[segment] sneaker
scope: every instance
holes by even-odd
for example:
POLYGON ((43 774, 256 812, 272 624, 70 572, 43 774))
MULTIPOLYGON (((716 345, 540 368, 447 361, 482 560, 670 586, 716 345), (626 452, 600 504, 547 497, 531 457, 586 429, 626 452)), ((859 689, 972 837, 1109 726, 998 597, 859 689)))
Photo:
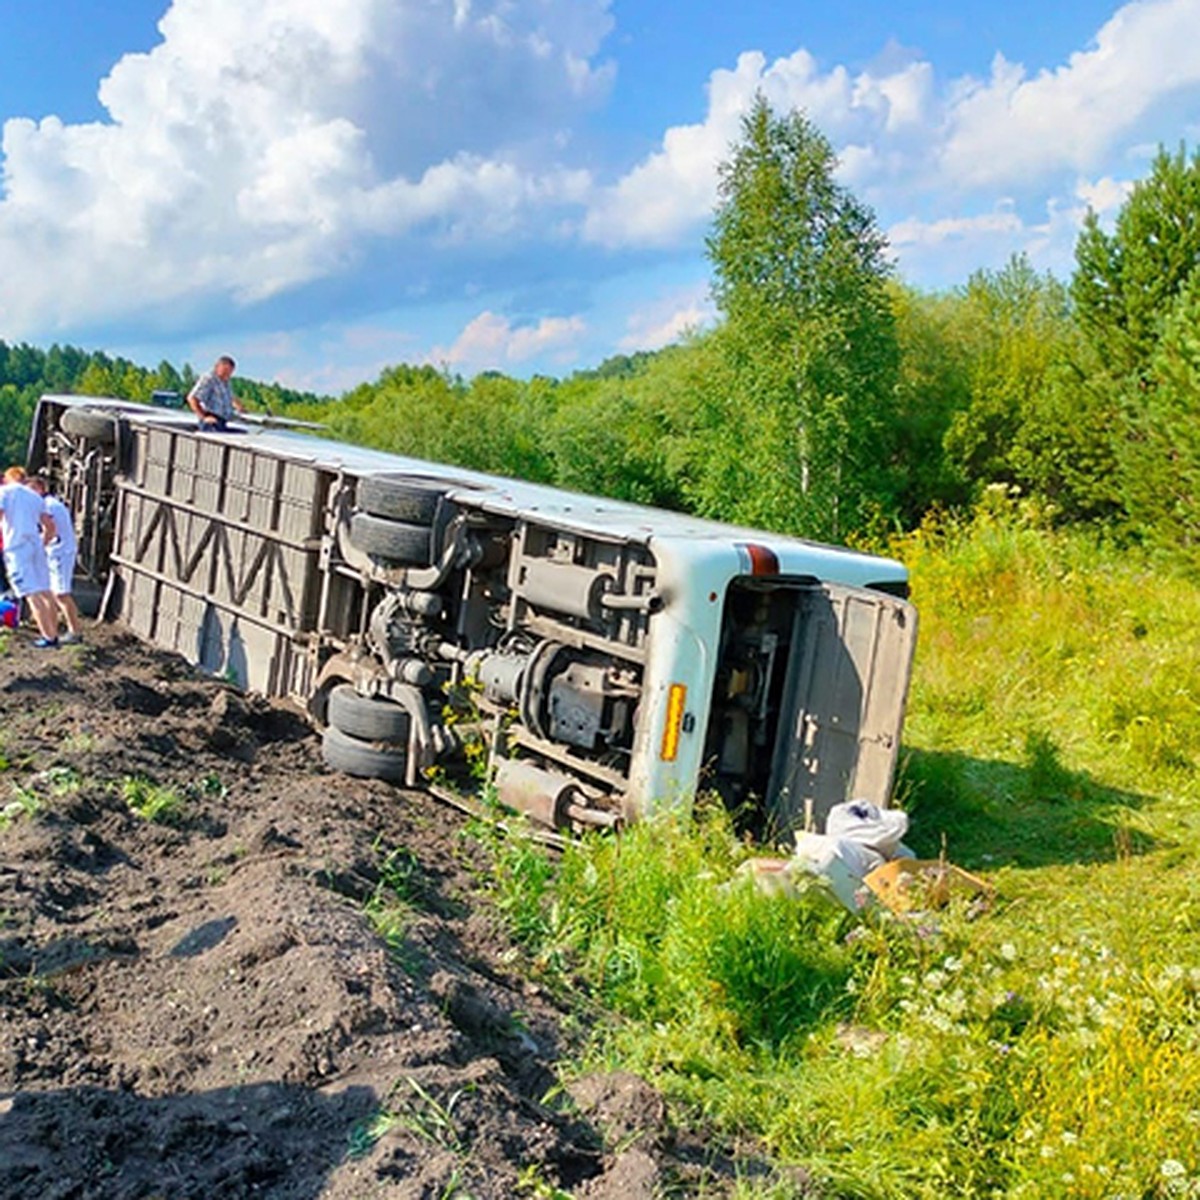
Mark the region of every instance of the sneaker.
POLYGON ((53 638, 39 637, 33 642, 33 646, 40 649, 51 648, 57 648, 59 645, 59 638, 53 638))
POLYGON ((65 645, 78 644, 83 641, 82 635, 78 633, 69 632, 64 634, 58 639, 60 643, 65 645))

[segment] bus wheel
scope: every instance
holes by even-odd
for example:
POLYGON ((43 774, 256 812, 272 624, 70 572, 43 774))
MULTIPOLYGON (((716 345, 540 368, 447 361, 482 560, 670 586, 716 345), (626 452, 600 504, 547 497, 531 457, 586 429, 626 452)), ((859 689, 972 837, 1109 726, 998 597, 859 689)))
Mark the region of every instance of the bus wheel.
POLYGON ((349 537, 354 547, 374 557, 399 565, 429 565, 431 558, 432 531, 428 526, 407 524, 357 511, 351 516, 349 537))
POLYGON ((404 783, 406 775, 406 752, 398 748, 381 748, 377 745, 348 735, 331 726, 324 731, 322 743, 322 753, 325 764, 334 771, 361 778, 379 779, 396 783, 404 783))
POLYGON ((359 509, 369 514, 418 525, 432 525, 437 514, 439 502, 446 491, 441 484, 417 481, 394 475, 365 476, 358 482, 357 503, 359 509))
POLYGON ((90 440, 102 444, 113 444, 116 439, 116 427, 113 418, 107 414, 80 408, 68 408, 63 411, 59 422, 62 430, 68 434, 90 440))
POLYGON ((368 741, 382 741, 407 745, 409 731, 409 715, 405 709, 390 700, 361 696, 350 684, 339 684, 330 692, 327 713, 328 724, 345 734, 368 741))

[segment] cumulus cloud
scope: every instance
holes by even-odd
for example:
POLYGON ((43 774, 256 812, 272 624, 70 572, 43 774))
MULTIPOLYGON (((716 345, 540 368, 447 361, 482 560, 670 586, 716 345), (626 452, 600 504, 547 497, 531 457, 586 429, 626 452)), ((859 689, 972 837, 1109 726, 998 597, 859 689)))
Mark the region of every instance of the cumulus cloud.
POLYGON ((708 110, 704 122, 668 129, 659 148, 614 185, 600 191, 584 223, 584 236, 605 245, 668 245, 710 218, 718 197, 717 168, 741 133, 741 121, 760 92, 777 112, 801 109, 839 149, 842 178, 852 184, 877 178, 897 151, 883 144, 889 137, 899 146, 928 132, 933 96, 933 70, 928 63, 912 61, 875 73, 863 72, 854 77, 841 65, 823 73, 812 54, 803 49, 769 64, 760 52, 741 53, 734 69, 713 71, 708 84, 708 110))
POLYGON ((996 55, 989 80, 961 78, 938 82, 932 64, 892 46, 880 62, 854 75, 838 64, 824 71, 806 49, 768 63, 760 52, 743 53, 732 70, 715 70, 709 78, 707 113, 702 121, 666 130, 659 147, 615 183, 598 191, 583 226, 584 236, 606 246, 668 246, 694 234, 709 219, 717 199, 717 167, 739 134, 741 118, 760 91, 778 112, 801 108, 832 142, 840 160, 839 178, 881 209, 894 213, 906 204, 923 211, 896 231, 909 245, 954 237, 972 227, 976 233, 1014 233, 1016 216, 1002 218, 990 211, 1001 195, 1058 187, 1066 203, 1073 178, 1091 173, 1146 125, 1146 118, 1181 95, 1193 97, 1200 82, 1200 0, 1137 0, 1121 8, 1098 32, 1093 46, 1072 55, 1060 68, 1029 77, 1023 66, 996 55), (931 220, 938 207, 953 211, 931 220))
POLYGON ((1132 181, 1115 179, 1110 176, 1106 176, 1093 181, 1081 179, 1076 183, 1075 194, 1084 205, 1101 217, 1116 213, 1124 203, 1132 190, 1132 181))
POLYGON ((653 304, 634 310, 627 319, 627 333, 618 341, 618 349, 624 353, 657 350, 678 341, 687 334, 701 329, 714 321, 716 313, 707 284, 698 284, 658 299, 653 304))
POLYGON ((561 362, 572 361, 576 344, 587 328, 580 316, 544 318, 532 325, 514 325, 508 318, 490 311, 484 311, 467 324, 453 344, 448 347, 435 347, 428 355, 428 361, 460 370, 476 372, 489 369, 499 369, 545 355, 561 362))
MULTIPOLYGON (((823 74, 807 49, 768 64, 760 51, 742 53, 733 69, 713 71, 708 84, 708 110, 704 122, 667 129, 660 147, 613 186, 600 191, 583 225, 584 237, 605 245, 669 245, 710 217, 717 200, 717 168, 739 136, 742 119, 760 91, 776 111, 803 110, 830 139, 849 138, 872 129, 899 131, 913 127, 927 106, 932 74, 927 64, 913 63, 877 77, 864 74, 854 78, 841 66, 823 74)), ((876 153, 869 145, 852 150, 859 161, 876 153)))
POLYGON ((1098 32, 1094 46, 1071 55, 1065 65, 1029 78, 1023 68, 997 53, 987 82, 964 81, 949 111, 949 131, 940 158, 945 175, 963 186, 979 186, 1023 177, 1034 178, 1065 167, 1082 172, 1095 169, 1120 137, 1135 129, 1140 119, 1155 105, 1180 89, 1200 85, 1200 60, 1196 35, 1200 25, 1200 0, 1143 0, 1123 6, 1098 32))
POLYGON ((1038 271, 1049 271, 1063 278, 1073 270, 1075 241, 1087 207, 1078 196, 1066 198, 1051 196, 1038 211, 1026 218, 1009 199, 999 200, 991 210, 972 216, 930 219, 906 218, 891 225, 885 232, 906 269, 928 286, 958 285, 977 269, 999 269, 1015 254, 1026 255, 1038 271))
POLYGON ((927 222, 911 218, 893 224, 887 231, 889 242, 898 249, 914 246, 939 246, 949 242, 965 239, 975 241, 981 237, 1008 236, 1022 231, 1026 226, 1010 205, 1006 204, 989 213, 978 216, 943 218, 927 222))
POLYGON ((99 88, 108 121, 69 126, 54 117, 10 119, 3 126, 0 262, 23 286, 0 294, 0 333, 14 334, 131 315, 169 303, 253 303, 344 270, 364 253, 365 238, 415 236, 441 244, 512 236, 553 205, 573 202, 588 185, 586 174, 558 166, 551 151, 559 128, 606 94, 613 70, 596 56, 611 23, 607 0, 291 0, 175 0, 158 25, 163 41, 151 51, 122 58, 99 88))

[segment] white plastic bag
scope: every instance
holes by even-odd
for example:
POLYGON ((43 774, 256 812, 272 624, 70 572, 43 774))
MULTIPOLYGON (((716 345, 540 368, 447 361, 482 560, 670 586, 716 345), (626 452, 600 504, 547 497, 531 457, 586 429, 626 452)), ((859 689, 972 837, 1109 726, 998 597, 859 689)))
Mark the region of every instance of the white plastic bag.
MULTIPOLYGON (((882 809, 874 803, 866 800, 851 800, 834 806, 829 812, 826 822, 826 835, 853 842, 877 852, 881 857, 880 861, 900 857, 914 857, 902 840, 908 829, 908 816, 899 809, 882 809)), ((873 866, 881 865, 877 861, 873 866)))

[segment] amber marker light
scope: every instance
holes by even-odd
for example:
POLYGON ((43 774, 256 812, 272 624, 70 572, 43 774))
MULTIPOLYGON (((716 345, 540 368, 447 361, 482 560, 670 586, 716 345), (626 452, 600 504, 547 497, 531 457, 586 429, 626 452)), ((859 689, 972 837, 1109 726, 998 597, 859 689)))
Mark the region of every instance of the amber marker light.
POLYGON ((687 685, 676 683, 669 688, 666 723, 663 735, 660 757, 663 761, 674 761, 677 756, 680 734, 684 716, 687 692, 687 685))

